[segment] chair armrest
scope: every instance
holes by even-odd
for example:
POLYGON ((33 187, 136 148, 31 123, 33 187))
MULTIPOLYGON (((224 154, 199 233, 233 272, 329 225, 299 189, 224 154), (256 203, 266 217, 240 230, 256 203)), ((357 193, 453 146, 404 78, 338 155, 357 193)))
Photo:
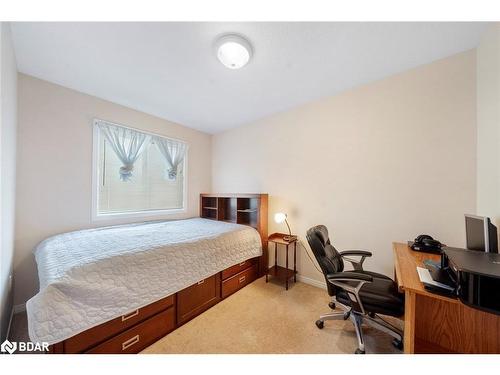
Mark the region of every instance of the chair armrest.
POLYGON ((341 281, 360 281, 371 282, 373 281, 373 277, 367 274, 365 274, 354 272, 339 272, 337 273, 327 274, 327 279, 332 281, 336 280, 341 281))
POLYGON ((351 301, 351 308, 355 311, 365 314, 365 311, 362 300, 360 299, 359 292, 363 285, 373 281, 373 277, 369 275, 355 272, 338 272, 340 273, 328 274, 326 279, 332 284, 346 291, 348 296, 351 301), (356 286, 345 282, 357 282, 356 286))
POLYGON ((354 270, 361 271, 363 270, 363 264, 366 257, 371 257, 372 253, 368 251, 360 250, 345 250, 347 251, 343 251, 339 252, 342 258, 351 263, 354 269, 354 270), (348 257, 346 256, 360 256, 361 258, 359 261, 348 257))
POLYGON ((346 251, 341 251, 340 254, 342 256, 347 256, 351 255, 358 256, 371 257, 372 255, 372 253, 368 251, 362 250, 344 250, 346 251))

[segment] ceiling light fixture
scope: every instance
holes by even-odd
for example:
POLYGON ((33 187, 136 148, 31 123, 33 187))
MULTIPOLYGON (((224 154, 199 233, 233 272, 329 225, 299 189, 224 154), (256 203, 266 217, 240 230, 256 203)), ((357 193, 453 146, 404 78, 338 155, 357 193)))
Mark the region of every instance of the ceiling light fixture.
POLYGON ((240 69, 248 63, 252 55, 252 48, 249 42, 244 38, 235 34, 229 34, 221 37, 216 41, 215 48, 217 57, 221 63, 230 69, 240 69))

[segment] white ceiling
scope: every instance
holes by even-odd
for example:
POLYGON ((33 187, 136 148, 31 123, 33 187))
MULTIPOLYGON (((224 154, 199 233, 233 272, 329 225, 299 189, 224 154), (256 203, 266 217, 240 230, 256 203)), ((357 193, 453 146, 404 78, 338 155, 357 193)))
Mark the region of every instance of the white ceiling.
POLYGON ((238 126, 318 98, 335 94, 355 86, 379 79, 398 72, 476 47, 486 23, 218 23, 166 23, 12 23, 13 38, 19 71, 52 82, 209 133, 215 133, 238 126), (229 70, 217 61, 213 49, 213 44, 218 35, 229 32, 244 34, 253 46, 254 54, 250 64, 239 70, 229 70))

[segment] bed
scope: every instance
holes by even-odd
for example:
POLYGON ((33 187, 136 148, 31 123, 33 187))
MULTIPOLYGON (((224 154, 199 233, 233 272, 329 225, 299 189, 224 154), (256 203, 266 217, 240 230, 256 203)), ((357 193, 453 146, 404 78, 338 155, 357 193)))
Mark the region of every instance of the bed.
MULTIPOLYGON (((40 279, 40 291, 27 304, 29 334, 32 341, 50 343, 52 353, 135 353, 249 283, 263 273, 262 265, 264 237, 264 220, 267 232, 267 219, 243 225, 235 221, 201 217, 183 220, 147 222, 84 230, 56 235, 40 243, 34 251, 40 279)), ((261 199, 267 208, 267 195, 256 195, 261 199)), ((259 217, 265 213, 257 210, 259 217)))

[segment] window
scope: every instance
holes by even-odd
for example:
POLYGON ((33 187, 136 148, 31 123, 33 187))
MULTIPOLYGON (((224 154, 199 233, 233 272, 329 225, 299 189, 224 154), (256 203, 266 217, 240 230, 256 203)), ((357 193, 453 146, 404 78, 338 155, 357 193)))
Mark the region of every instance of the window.
POLYGON ((163 214, 185 209, 185 193, 186 189, 185 168, 187 156, 187 147, 184 142, 142 132, 96 119, 94 126, 94 219, 113 216, 133 216, 163 214))

